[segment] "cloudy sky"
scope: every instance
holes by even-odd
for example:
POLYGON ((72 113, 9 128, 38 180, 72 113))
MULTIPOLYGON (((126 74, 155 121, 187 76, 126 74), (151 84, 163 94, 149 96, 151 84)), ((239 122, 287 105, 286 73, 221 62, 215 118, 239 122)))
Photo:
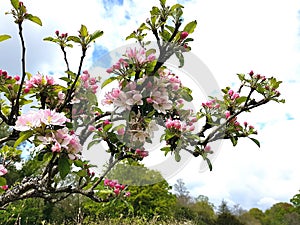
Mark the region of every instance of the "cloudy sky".
MULTIPOLYGON (((177 0, 184 5, 185 21, 198 20, 197 30, 192 36, 195 40, 192 44, 192 53, 208 68, 220 87, 229 85, 234 88, 237 84, 236 73, 246 73, 253 70, 266 76, 275 76, 282 80, 283 84, 280 90, 287 104, 270 104, 242 118, 257 127, 259 134, 258 138, 261 142, 260 150, 254 143, 243 139, 234 149, 229 142, 222 142, 221 146, 216 149, 213 172, 200 170, 200 164, 199 159, 191 159, 186 166, 182 166, 176 175, 167 177, 168 181, 173 185, 178 178, 182 178, 187 185, 192 195, 196 196, 201 194, 208 196, 211 201, 218 205, 223 198, 231 204, 238 204, 247 209, 254 207, 265 209, 279 201, 288 201, 300 188, 300 149, 297 141, 300 127, 300 113, 297 105, 300 87, 300 27, 299 18, 300 2, 296 0, 240 0, 177 0)), ((29 12, 40 17, 43 22, 43 27, 27 22, 24 26, 28 53, 27 70, 33 73, 39 72, 57 75, 62 74, 65 68, 58 48, 50 43, 43 43, 43 38, 54 34, 55 30, 76 34, 81 24, 85 24, 91 32, 99 28, 106 33, 89 51, 86 67, 107 65, 112 62, 109 57, 105 57, 107 53, 126 44, 125 39, 135 28, 149 16, 149 11, 153 5, 158 5, 159 1, 116 0, 60 1, 24 0, 29 12)), ((12 74, 20 73, 19 59, 20 53, 16 27, 12 23, 12 18, 3 14, 10 9, 9 0, 0 0, 0 34, 10 34, 13 39, 0 44, 0 69, 8 70, 12 74)), ((71 67, 75 70, 78 60, 79 52, 73 49, 70 55, 71 67)), ((174 4, 175 0, 169 0, 168 4, 174 4)))

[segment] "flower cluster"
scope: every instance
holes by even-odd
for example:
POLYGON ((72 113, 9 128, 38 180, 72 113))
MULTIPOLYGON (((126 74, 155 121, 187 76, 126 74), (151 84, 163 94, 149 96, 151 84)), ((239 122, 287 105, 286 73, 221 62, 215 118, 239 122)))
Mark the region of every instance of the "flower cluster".
POLYGON ((139 67, 139 68, 146 64, 155 60, 156 56, 152 53, 148 55, 146 53, 145 49, 143 48, 138 49, 134 48, 135 49, 129 48, 128 48, 124 56, 126 58, 120 58, 116 64, 106 70, 108 74, 109 73, 112 73, 120 75, 125 75, 127 70, 131 67, 129 66, 132 65, 139 67))
POLYGON ((96 83, 97 83, 97 79, 95 77, 91 77, 91 76, 87 70, 85 70, 81 76, 82 77, 80 77, 83 83, 83 87, 87 90, 91 90, 94 94, 97 92, 98 86, 96 83))
POLYGON ((63 128, 58 130, 57 130, 47 134, 44 136, 38 136, 37 139, 41 141, 43 145, 50 145, 51 147, 51 151, 54 152, 61 152, 65 149, 68 154, 69 158, 73 160, 79 158, 79 155, 82 149, 79 139, 75 134, 74 132, 69 132, 68 128, 63 128))
POLYGON ((171 109, 173 105, 171 100, 175 99, 176 93, 181 86, 181 82, 178 77, 170 73, 162 73, 161 77, 155 77, 151 78, 147 77, 141 78, 136 81, 132 81, 128 83, 123 89, 115 88, 111 91, 105 94, 105 99, 102 100, 102 104, 112 104, 118 108, 121 112, 127 110, 131 110, 133 105, 141 105, 148 104, 152 105, 154 109, 161 113, 166 114, 166 111, 171 109), (146 102, 142 101, 146 98, 146 102))
POLYGON ((144 148, 137 148, 135 151, 135 155, 136 153, 139 157, 144 158, 148 156, 149 154, 149 153, 147 150, 146 152, 144 148))
POLYGON ((18 117, 14 129, 21 131, 33 130, 33 129, 41 127, 45 128, 47 126, 65 126, 65 123, 70 121, 65 117, 64 113, 59 113, 53 110, 48 109, 42 110, 44 109, 41 109, 37 111, 31 111, 18 117))
POLYGON ((202 105, 204 108, 213 109, 218 109, 220 108, 220 104, 218 103, 217 103, 216 99, 212 99, 206 102, 202 103, 202 105))
POLYGON ((195 117, 190 117, 192 118, 185 120, 187 121, 183 121, 176 119, 174 119, 170 118, 166 120, 165 125, 167 129, 171 129, 181 131, 193 131, 195 130, 195 126, 194 123, 197 122, 197 118, 195 117))
MULTIPOLYGON (((113 191, 117 197, 118 196, 119 196, 121 192, 125 189, 126 186, 122 184, 119 184, 117 180, 115 180, 105 179, 104 182, 104 186, 106 186, 113 190, 113 191)), ((128 197, 130 196, 130 192, 125 192, 124 195, 124 197, 128 197)))
POLYGON ((55 85, 56 85, 56 82, 55 82, 53 77, 51 76, 45 76, 41 74, 36 74, 38 75, 33 76, 27 81, 26 82, 25 86, 24 93, 26 93, 30 92, 30 90, 35 88, 39 91, 46 89, 50 86, 55 85))

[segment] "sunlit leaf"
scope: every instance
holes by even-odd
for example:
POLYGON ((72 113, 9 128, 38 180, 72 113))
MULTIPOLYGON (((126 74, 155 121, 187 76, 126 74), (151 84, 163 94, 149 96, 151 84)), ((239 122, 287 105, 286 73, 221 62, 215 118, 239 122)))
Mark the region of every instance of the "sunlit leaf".
POLYGON ((11 4, 14 8, 15 9, 17 10, 19 7, 19 0, 11 0, 11 4))
POLYGON ((195 28, 196 28, 197 24, 197 23, 196 19, 195 21, 193 21, 187 24, 183 30, 184 31, 188 32, 189 34, 193 33, 195 28))
POLYGON ((11 36, 9 35, 3 34, 5 35, 0 35, 0 42, 4 41, 11 38, 11 36))
POLYGON ((26 14, 25 18, 41 26, 42 26, 42 22, 39 17, 31 15, 32 14, 26 14))

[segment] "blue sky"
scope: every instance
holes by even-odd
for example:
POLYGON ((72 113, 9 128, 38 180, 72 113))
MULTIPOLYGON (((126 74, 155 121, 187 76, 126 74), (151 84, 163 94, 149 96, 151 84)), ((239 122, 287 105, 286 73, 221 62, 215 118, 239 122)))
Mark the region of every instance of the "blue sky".
MULTIPOLYGON (((173 185, 178 177, 183 179, 194 196, 202 194, 208 196, 211 201, 217 205, 224 199, 233 204, 239 204, 245 208, 257 207, 264 209, 279 201, 288 201, 300 188, 300 165, 299 161, 300 155, 298 131, 300 124, 299 117, 300 113, 296 106, 299 101, 298 94, 300 87, 300 27, 299 16, 300 2, 295 0, 280 0, 276 1, 268 0, 247 0, 243 1, 235 0, 216 0, 212 1, 204 0, 181 0, 177 2, 184 4, 185 21, 198 20, 197 30, 193 35, 195 41, 192 45, 193 51, 212 72, 220 87, 231 85, 235 88, 237 84, 236 73, 246 73, 251 70, 267 76, 275 76, 284 81, 281 90, 282 95, 287 101, 285 105, 271 104, 244 117, 248 121, 258 129, 258 138, 261 142, 261 149, 249 141, 243 139, 235 149, 229 142, 223 142, 214 161, 214 168, 212 172, 207 171, 201 172, 199 159, 193 159, 175 177, 169 177, 168 181, 173 185)), ((92 31, 98 29, 104 30, 104 36, 89 51, 87 68, 94 66, 105 66, 113 62, 113 57, 107 53, 128 43, 125 39, 135 28, 149 16, 148 12, 154 4, 158 5, 159 1, 115 0, 91 0, 86 3, 82 1, 77 2, 69 0, 62 1, 52 0, 51 5, 45 6, 45 2, 38 0, 24 1, 33 15, 38 15, 45 25, 41 28, 28 22, 25 26, 26 41, 28 45, 28 70, 33 73, 37 72, 50 73, 57 75, 62 74, 65 69, 62 60, 57 60, 61 55, 57 47, 49 43, 42 43, 43 37, 53 35, 55 30, 71 33, 76 33, 82 23, 92 31)), ((4 12, 9 10, 9 0, 0 2, 0 34, 7 33, 16 38, 0 44, 0 69, 6 69, 12 74, 19 74, 19 46, 17 38, 16 27, 7 24, 13 20, 8 16, 4 16, 4 12)), ((71 65, 75 69, 78 62, 79 51, 72 50, 70 55, 71 65)), ((169 4, 175 3, 175 0, 169 0, 169 4)))

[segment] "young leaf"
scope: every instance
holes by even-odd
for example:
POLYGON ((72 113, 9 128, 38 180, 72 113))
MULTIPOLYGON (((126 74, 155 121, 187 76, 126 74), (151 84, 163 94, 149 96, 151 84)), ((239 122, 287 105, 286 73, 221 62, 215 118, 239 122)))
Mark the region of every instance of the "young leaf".
POLYGON ((187 24, 183 30, 184 31, 188 32, 189 34, 193 33, 195 28, 196 28, 197 24, 197 23, 196 19, 195 21, 193 21, 187 24))
POLYGON ((259 148, 260 146, 260 142, 256 139, 249 137, 249 139, 251 139, 259 148))
POLYGON ((92 34, 90 36, 90 42, 95 41, 95 40, 103 35, 103 31, 98 30, 96 31, 92 34))
POLYGON ((14 8, 15 9, 17 10, 19 7, 19 0, 11 0, 11 4, 14 8))
POLYGON ((179 67, 180 68, 184 66, 184 58, 182 53, 180 52, 175 52, 175 54, 178 59, 180 64, 179 67))
POLYGON ((107 79, 102 83, 101 88, 105 87, 107 85, 117 79, 117 77, 111 77, 107 79))
POLYGON ((3 34, 5 35, 0 35, 0 42, 4 41, 11 38, 11 36, 9 35, 3 34))
POLYGON ((210 160, 208 160, 210 159, 206 157, 205 159, 207 163, 210 170, 211 172, 212 170, 212 165, 210 160))
POLYGON ((82 37, 87 37, 88 35, 88 31, 86 26, 85 25, 81 25, 80 34, 82 37))
POLYGON ((20 136, 16 141, 14 144, 14 147, 16 147, 23 142, 29 138, 33 135, 33 131, 31 130, 27 131, 21 132, 20 136))
POLYGON ((79 37, 75 36, 69 36, 67 39, 67 41, 72 41, 76 43, 81 43, 81 41, 79 37))
POLYGON ((39 17, 31 15, 32 14, 28 14, 24 17, 27 19, 41 26, 42 26, 42 22, 39 17))
POLYGON ((180 157, 179 151, 175 151, 174 153, 175 159, 178 163, 181 159, 181 155, 180 157))
POLYGON ((71 165, 68 158, 64 157, 60 157, 58 161, 58 168, 60 175, 61 178, 64 179, 70 171, 71 169, 71 165))

